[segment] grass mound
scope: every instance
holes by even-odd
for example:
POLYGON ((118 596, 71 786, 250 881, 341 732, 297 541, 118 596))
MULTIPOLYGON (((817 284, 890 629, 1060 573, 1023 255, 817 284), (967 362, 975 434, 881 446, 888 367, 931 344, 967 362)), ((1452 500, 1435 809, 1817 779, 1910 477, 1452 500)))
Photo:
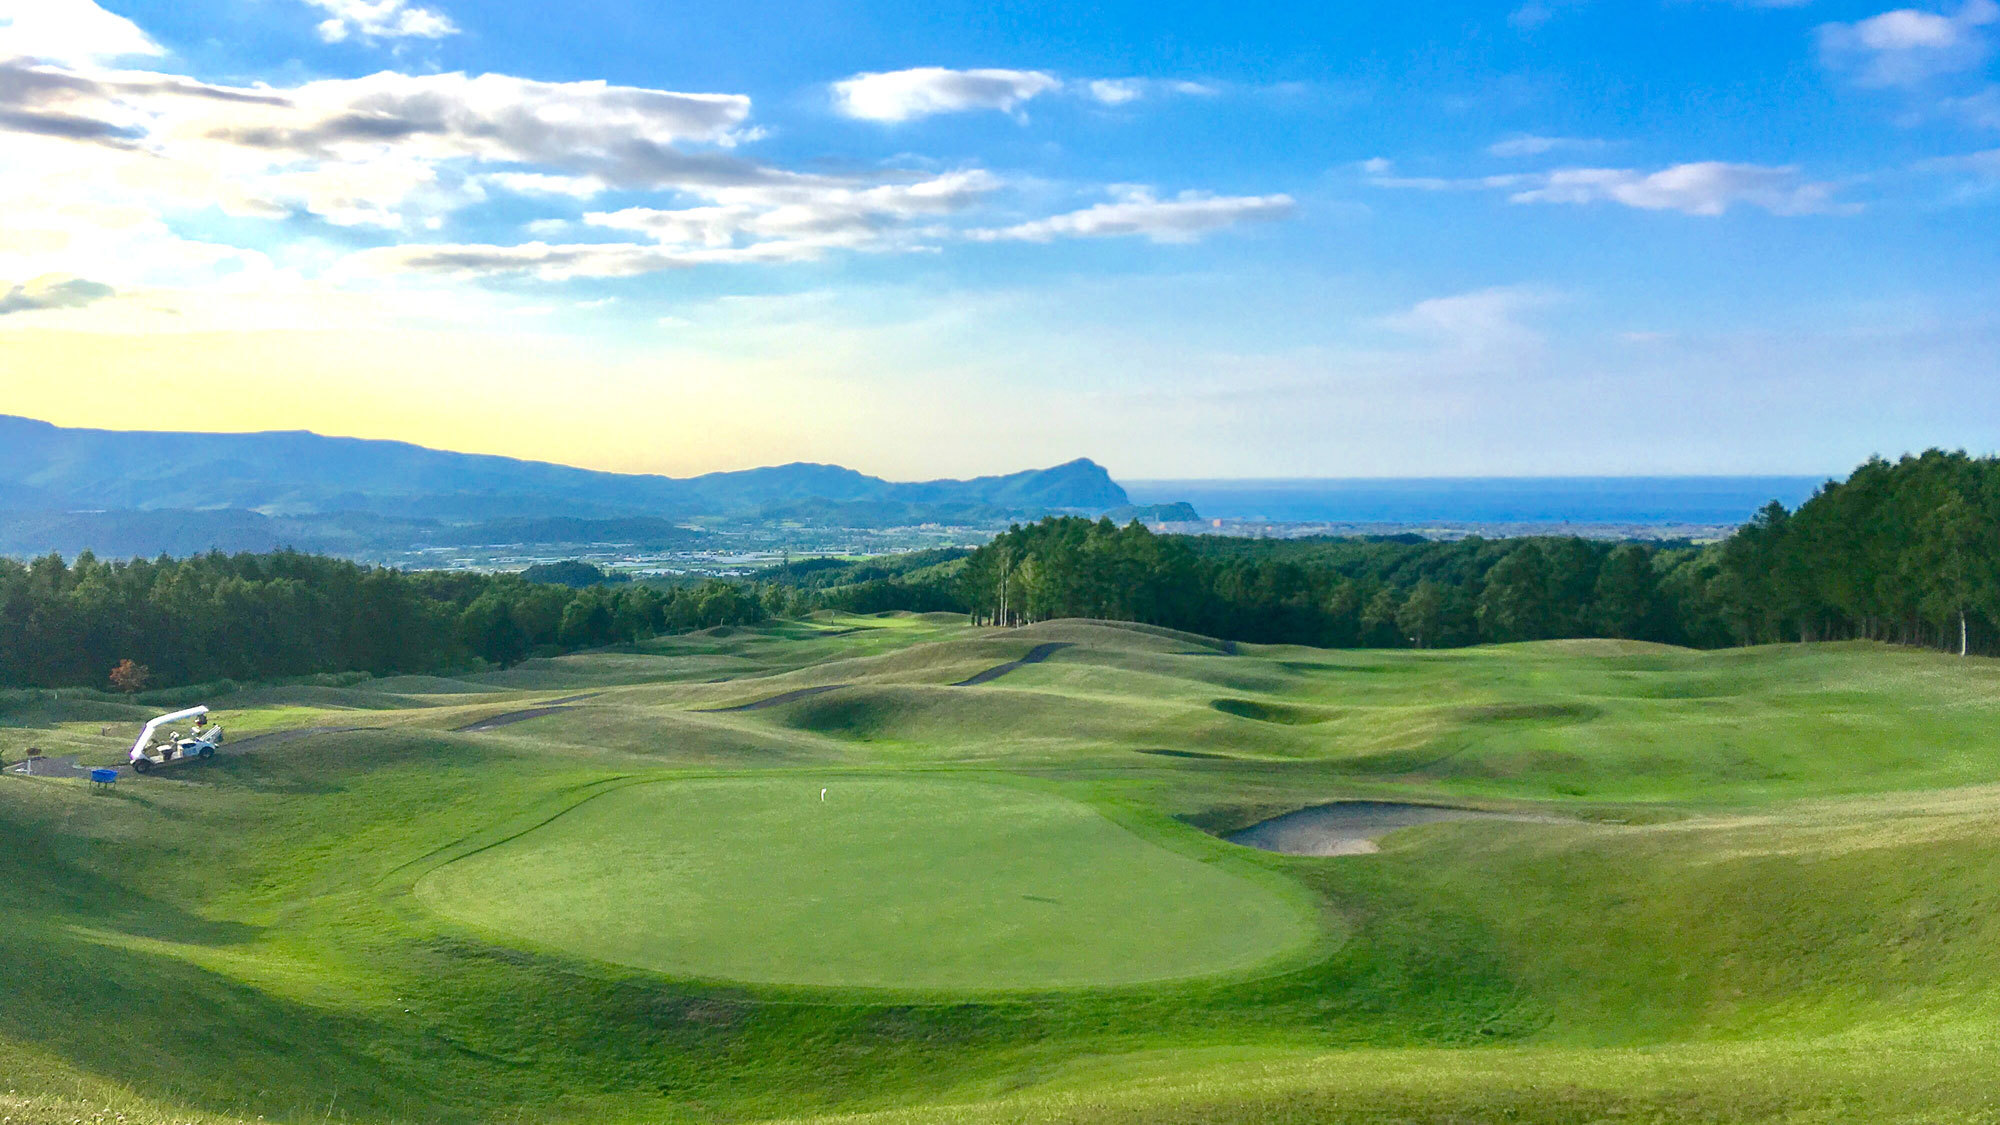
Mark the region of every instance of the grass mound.
POLYGON ((1291 725, 1311 725, 1324 722, 1335 716, 1329 713, 1296 706, 1236 698, 1215 699, 1209 704, 1212 708, 1225 714, 1258 721, 1291 725))
POLYGON ((1311 911, 1260 883, 1148 843, 1080 804, 1041 792, 996 784, 899 778, 787 778, 640 784, 595 797, 540 828, 442 867, 418 884, 419 898, 441 913, 554 950, 681 975, 797 985, 975 992, 1116 985, 1246 970, 1311 944, 1317 927, 1311 911))

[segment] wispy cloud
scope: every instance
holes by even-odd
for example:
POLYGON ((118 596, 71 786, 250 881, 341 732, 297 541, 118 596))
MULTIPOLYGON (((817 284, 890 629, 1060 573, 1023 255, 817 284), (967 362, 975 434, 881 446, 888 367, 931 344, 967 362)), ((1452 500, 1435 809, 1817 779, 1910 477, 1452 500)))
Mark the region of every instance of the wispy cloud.
POLYGON ((1576 168, 1548 172, 1540 184, 1517 192, 1509 197, 1516 202, 1565 203, 1576 204, 1607 201, 1645 210, 1671 210, 1693 215, 1717 216, 1740 204, 1758 207, 1778 215, 1819 214, 1841 209, 1831 201, 1835 185, 1803 181, 1796 167, 1779 167, 1710 161, 1678 165, 1648 174, 1628 169, 1576 168))
POLYGON ((923 67, 887 72, 859 74, 832 84, 835 108, 847 117, 896 124, 942 114, 986 111, 1017 113, 1028 101, 1060 92, 1115 107, 1168 96, 1210 97, 1222 92, 1214 85, 1187 80, 1130 77, 1067 80, 1042 70, 984 69, 959 70, 937 67, 923 67))
POLYGON ((1507 21, 1518 30, 1532 31, 1551 21, 1565 9, 1581 7, 1589 0, 1529 0, 1510 11, 1507 21))
POLYGON ((585 224, 645 234, 661 245, 724 248, 767 239, 786 240, 803 250, 806 246, 859 248, 896 241, 909 221, 918 217, 946 215, 966 210, 1000 186, 1000 179, 982 170, 966 170, 905 183, 856 186, 832 181, 719 189, 709 193, 713 205, 678 209, 635 208, 584 214, 585 224))
POLYGON ((1207 233, 1242 223, 1286 218, 1295 210, 1295 202, 1289 195, 1221 196, 1187 191, 1171 199, 1160 199, 1148 188, 1126 188, 1117 200, 1072 212, 1001 228, 971 232, 977 240, 1015 240, 1045 242, 1059 238, 1139 235, 1162 243, 1191 242, 1207 233))
POLYGON ((1529 286, 1505 286, 1423 300, 1402 312, 1383 319, 1384 326, 1403 333, 1431 340, 1462 356, 1518 355, 1535 350, 1545 341, 1542 333, 1525 322, 1526 315, 1555 303, 1558 297, 1548 290, 1529 286))
POLYGON ((1598 139, 1528 134, 1516 134, 1494 142, 1487 147, 1488 154, 1496 157, 1509 158, 1531 157, 1557 151, 1574 151, 1604 148, 1607 142, 1598 139))
POLYGON ((1221 92, 1217 87, 1206 83, 1183 80, 1169 80, 1142 78, 1093 79, 1084 86, 1090 97, 1103 104, 1115 106, 1168 95, 1180 95, 1198 97, 1211 97, 1221 92))
POLYGON ((1088 88, 1092 97, 1105 105, 1120 105, 1139 100, 1145 93, 1145 87, 1136 80, 1124 79, 1100 79, 1089 82, 1088 88))
POLYGON ((1796 167, 1708 161, 1681 164, 1651 172, 1626 168, 1572 167, 1540 172, 1465 178, 1397 176, 1387 161, 1375 160, 1361 166, 1375 186, 1428 191, 1503 191, 1512 203, 1577 204, 1608 202, 1643 210, 1672 211, 1691 215, 1718 216, 1739 205, 1753 206, 1780 215, 1847 213, 1858 208, 1835 201, 1836 183, 1807 181, 1796 167))
POLYGON ((1913 170, 1921 174, 1939 177, 1946 183, 1950 197, 1956 201, 1970 203, 1988 200, 2000 191, 2000 148, 1920 161, 1913 170))
POLYGON ((1941 108, 1948 114, 1978 128, 2000 130, 2000 85, 1989 85, 1971 94, 1944 99, 1941 108))

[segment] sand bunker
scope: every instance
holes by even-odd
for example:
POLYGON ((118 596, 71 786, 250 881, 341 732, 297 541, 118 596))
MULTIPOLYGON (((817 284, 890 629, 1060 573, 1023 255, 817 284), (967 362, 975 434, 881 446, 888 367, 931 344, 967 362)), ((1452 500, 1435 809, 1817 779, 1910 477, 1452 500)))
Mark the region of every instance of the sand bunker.
POLYGON ((1379 837, 1397 829, 1442 821, 1472 819, 1536 820, 1540 818, 1449 807, 1374 801, 1348 801, 1296 810, 1225 836, 1231 842, 1268 851, 1305 856, 1338 856, 1377 853, 1379 837))

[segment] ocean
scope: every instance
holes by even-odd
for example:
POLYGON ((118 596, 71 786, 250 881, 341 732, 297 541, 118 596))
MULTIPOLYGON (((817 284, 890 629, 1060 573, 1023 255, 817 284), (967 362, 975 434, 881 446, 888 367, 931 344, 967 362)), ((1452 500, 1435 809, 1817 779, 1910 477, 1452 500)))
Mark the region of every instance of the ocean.
POLYGON ((1188 501, 1204 519, 1355 524, 1602 524, 1639 526, 1740 525, 1772 499, 1794 509, 1828 479, 1816 476, 1691 476, 1675 477, 1149 480, 1121 482, 1135 505, 1188 501))

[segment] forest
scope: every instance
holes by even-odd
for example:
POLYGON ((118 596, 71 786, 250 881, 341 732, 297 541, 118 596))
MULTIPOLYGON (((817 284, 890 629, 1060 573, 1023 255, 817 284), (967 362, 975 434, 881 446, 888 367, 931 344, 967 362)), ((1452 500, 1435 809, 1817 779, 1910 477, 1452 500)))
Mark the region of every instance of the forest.
POLYGON ((117 685, 125 690, 227 680, 267 681, 328 672, 408 673, 445 671, 484 662, 506 666, 528 657, 637 641, 660 633, 760 621, 768 611, 748 586, 718 581, 664 588, 634 583, 578 587, 517 576, 435 571, 402 572, 285 550, 267 554, 207 554, 180 560, 106 562, 85 553, 70 563, 49 555, 26 564, 0 559, 0 687, 105 687, 111 669, 127 660, 144 672, 117 685))
POLYGON ((842 608, 957 608, 983 620, 1013 623, 1073 615, 1134 620, 1246 641, 1342 647, 1437 647, 1569 637, 1633 638, 1705 648, 1820 639, 1872 639, 1986 654, 2000 650, 2000 460, 1933 451, 1894 462, 1871 459, 1844 481, 1830 483, 1793 513, 1775 502, 1720 544, 1609 542, 1567 537, 1432 542, 1413 536, 1286 540, 1156 535, 1141 525, 1061 517, 1012 529, 956 563, 837 584, 834 571, 820 570, 809 584, 818 602, 842 608))
POLYGON ((1775 503, 1719 544, 1608 542, 1569 537, 1433 542, 1414 537, 1266 540, 1156 534, 1141 524, 1060 516, 1013 528, 976 550, 936 551, 858 561, 803 559, 738 582, 603 582, 574 565, 531 576, 381 569, 294 551, 111 562, 90 556, 0 562, 0 687, 106 687, 113 668, 128 660, 144 674, 120 681, 126 690, 229 679, 265 681, 330 672, 432 672, 643 640, 654 635, 833 609, 866 613, 894 610, 969 612, 977 621, 1014 624, 1070 615, 1140 621, 1250 642, 1346 647, 1438 647, 1568 637, 1632 638, 1708 648, 1789 641, 1870 639, 1992 655, 2000 642, 2000 460, 1934 451, 1893 462, 1873 459, 1791 512, 1775 503))

